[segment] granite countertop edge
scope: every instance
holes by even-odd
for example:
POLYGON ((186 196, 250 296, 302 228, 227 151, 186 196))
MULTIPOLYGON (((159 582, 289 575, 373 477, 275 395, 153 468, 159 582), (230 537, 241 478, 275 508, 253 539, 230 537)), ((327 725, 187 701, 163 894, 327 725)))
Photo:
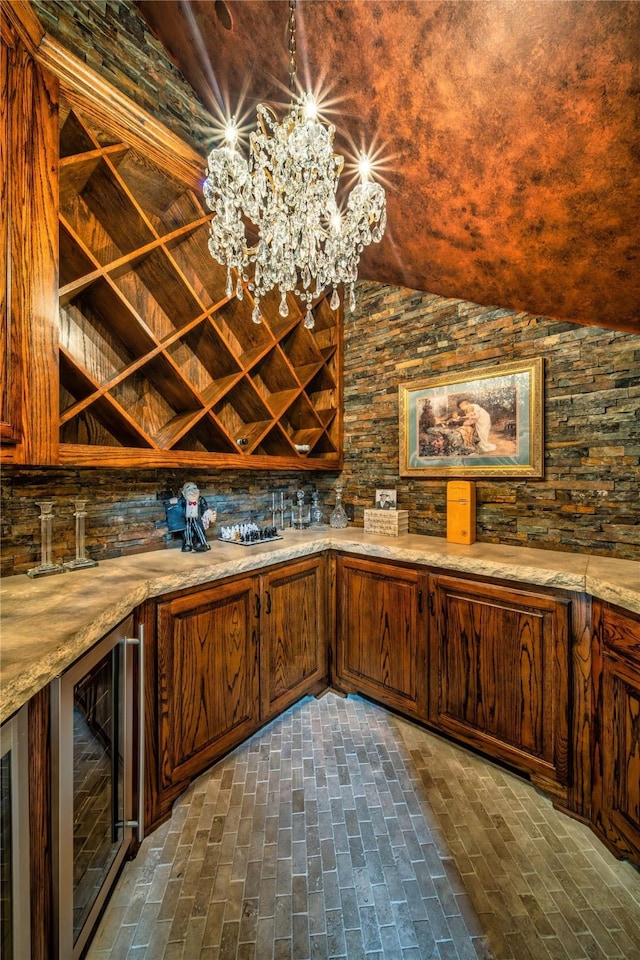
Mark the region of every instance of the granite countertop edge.
POLYGON ((7 578, 0 583, 0 723, 7 719, 43 687, 61 673, 145 600, 244 573, 251 573, 281 562, 311 556, 329 549, 441 568, 444 572, 464 573, 585 593, 640 615, 640 566, 638 562, 496 544, 477 543, 470 546, 450 544, 440 538, 414 535, 392 538, 365 533, 360 529, 345 530, 323 529, 286 533, 282 540, 247 549, 234 544, 213 543, 210 553, 184 556, 180 551, 157 551, 106 561, 92 569, 34 581, 23 575, 7 578))

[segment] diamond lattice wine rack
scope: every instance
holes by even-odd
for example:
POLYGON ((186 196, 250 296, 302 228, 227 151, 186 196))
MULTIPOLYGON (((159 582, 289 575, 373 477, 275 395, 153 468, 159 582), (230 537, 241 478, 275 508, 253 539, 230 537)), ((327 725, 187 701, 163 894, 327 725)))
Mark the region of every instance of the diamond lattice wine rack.
POLYGON ((262 299, 263 324, 252 323, 253 302, 248 290, 241 301, 225 295, 226 272, 209 255, 207 245, 209 214, 198 189, 150 160, 144 151, 112 136, 76 110, 61 107, 60 154, 60 454, 62 462, 106 465, 188 465, 272 468, 337 469, 341 458, 340 372, 341 355, 340 319, 324 297, 314 304, 315 330, 304 329, 302 308, 291 297, 288 318, 279 316, 279 293, 262 299))

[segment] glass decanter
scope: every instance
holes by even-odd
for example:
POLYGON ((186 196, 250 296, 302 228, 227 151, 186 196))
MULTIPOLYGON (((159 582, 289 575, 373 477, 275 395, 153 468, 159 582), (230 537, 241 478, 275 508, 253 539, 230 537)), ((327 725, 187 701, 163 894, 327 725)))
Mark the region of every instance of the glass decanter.
POLYGON ((311 526, 316 527, 321 526, 323 522, 323 512, 319 502, 319 493, 315 490, 312 494, 311 521, 311 526))
POLYGON ((296 491, 297 504, 293 505, 291 510, 292 516, 292 525, 294 529, 304 529, 309 527, 311 518, 309 505, 304 505, 304 497, 305 495, 303 490, 296 491))
POLYGON ((347 527, 348 523, 348 519, 342 503, 342 494, 343 488, 342 484, 336 484, 335 490, 336 492, 336 503, 330 517, 330 525, 332 528, 343 529, 347 527))

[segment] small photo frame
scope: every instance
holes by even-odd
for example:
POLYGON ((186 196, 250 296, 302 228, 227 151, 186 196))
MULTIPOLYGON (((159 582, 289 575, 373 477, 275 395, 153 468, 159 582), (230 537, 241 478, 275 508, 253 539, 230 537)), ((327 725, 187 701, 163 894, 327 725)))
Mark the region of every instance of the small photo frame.
POLYGON ((397 491, 394 489, 376 489, 375 500, 375 508, 382 510, 397 510, 397 491))

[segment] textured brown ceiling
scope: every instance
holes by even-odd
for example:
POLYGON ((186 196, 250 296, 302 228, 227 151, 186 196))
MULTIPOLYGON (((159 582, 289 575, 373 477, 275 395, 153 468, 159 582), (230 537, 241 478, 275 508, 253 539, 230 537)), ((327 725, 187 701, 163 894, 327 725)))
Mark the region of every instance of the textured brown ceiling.
MULTIPOLYGON (((417 2, 362 0, 299 0, 297 7, 298 80, 316 90, 319 84, 336 106, 323 114, 337 125, 337 150, 353 154, 352 146, 375 145, 384 160, 389 223, 384 240, 363 252, 360 276, 439 294, 576 322, 640 332, 640 2, 544 0, 424 0, 417 2)), ((227 109, 254 122, 257 101, 286 105, 288 3, 283 0, 227 0, 233 29, 224 29, 212 0, 138 0, 138 9, 203 101, 215 113, 227 109)))

